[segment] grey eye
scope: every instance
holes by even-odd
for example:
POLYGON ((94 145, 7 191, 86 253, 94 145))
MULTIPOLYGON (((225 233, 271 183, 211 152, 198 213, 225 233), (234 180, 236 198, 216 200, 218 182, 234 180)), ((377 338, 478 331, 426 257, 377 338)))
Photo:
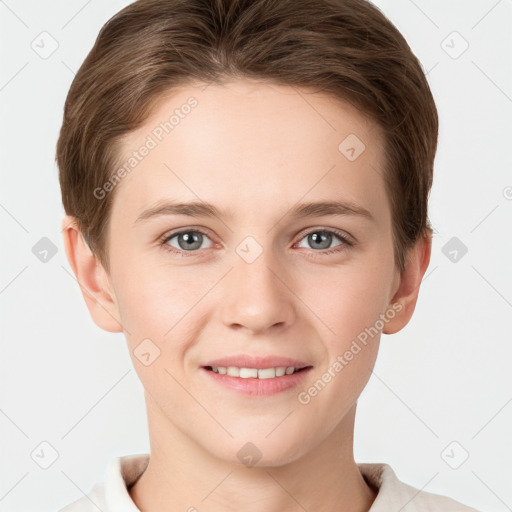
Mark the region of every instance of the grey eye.
MULTIPOLYGON (((306 239, 308 244, 311 248, 316 249, 322 250, 330 248, 333 238, 337 238, 341 240, 340 237, 335 234, 328 231, 317 230, 310 233, 304 236, 302 240, 306 239)), ((338 245, 341 245, 341 241, 338 245)))
POLYGON ((183 231, 170 236, 166 243, 177 249, 187 251, 191 251, 195 250, 200 249, 202 244, 208 237, 202 233, 198 231, 194 231, 183 231), (169 242, 177 237, 178 247, 169 242))

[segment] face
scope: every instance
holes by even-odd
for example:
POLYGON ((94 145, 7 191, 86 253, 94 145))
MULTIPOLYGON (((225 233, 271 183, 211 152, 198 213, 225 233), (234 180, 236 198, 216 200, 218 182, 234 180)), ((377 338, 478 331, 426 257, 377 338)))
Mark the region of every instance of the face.
POLYGON ((108 278, 117 316, 124 329, 133 363, 147 394, 149 423, 186 437, 217 458, 239 463, 239 451, 248 441, 257 448, 262 463, 277 465, 296 460, 343 427, 373 369, 381 331, 390 312, 398 281, 393 252, 391 214, 383 179, 383 137, 380 129, 349 104, 303 90, 243 80, 221 85, 186 86, 163 98, 144 125, 123 140, 122 162, 139 153, 133 169, 116 185, 108 236, 111 272, 108 278), (268 371, 258 373, 262 378, 236 376, 236 370, 222 371, 225 366, 248 368, 247 375, 266 368, 301 367, 301 371, 281 376, 268 371), (176 204, 194 202, 202 208, 180 207, 176 204), (317 203, 333 203, 328 207, 304 206, 317 203), (174 111, 173 126, 165 125, 174 111), (209 367, 220 366, 217 374, 209 367))

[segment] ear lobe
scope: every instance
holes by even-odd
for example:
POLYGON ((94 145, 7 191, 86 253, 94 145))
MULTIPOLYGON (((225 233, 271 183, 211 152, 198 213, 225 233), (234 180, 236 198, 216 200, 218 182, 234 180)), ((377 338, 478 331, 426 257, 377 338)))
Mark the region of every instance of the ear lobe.
POLYGON ((85 241, 78 227, 76 219, 70 216, 65 216, 61 225, 66 256, 76 278, 89 311, 94 322, 101 328, 109 332, 122 332, 123 328, 119 320, 119 314, 114 293, 109 284, 108 275, 85 241))
POLYGON ((398 287, 391 301, 392 304, 400 304, 401 308, 397 314, 385 326, 382 332, 385 334, 393 334, 401 330, 410 320, 414 312, 422 280, 430 261, 432 240, 430 231, 423 235, 408 252, 404 271, 400 275, 398 287))

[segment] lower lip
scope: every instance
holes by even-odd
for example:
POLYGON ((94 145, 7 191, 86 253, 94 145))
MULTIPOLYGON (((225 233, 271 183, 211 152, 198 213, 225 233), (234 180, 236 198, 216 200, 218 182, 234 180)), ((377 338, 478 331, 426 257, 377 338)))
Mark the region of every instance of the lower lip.
POLYGON ((295 387, 301 383, 312 368, 308 367, 298 372, 288 375, 266 379, 250 378, 245 378, 235 377, 217 373, 203 367, 199 369, 206 374, 208 377, 217 383, 242 394, 267 396, 276 394, 295 387))

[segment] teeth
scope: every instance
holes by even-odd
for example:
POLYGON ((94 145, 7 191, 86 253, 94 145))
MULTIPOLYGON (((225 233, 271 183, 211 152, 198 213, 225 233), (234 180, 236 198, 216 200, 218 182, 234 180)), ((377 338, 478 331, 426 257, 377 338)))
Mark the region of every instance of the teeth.
POLYGON ((239 377, 240 370, 236 367, 227 367, 227 375, 230 376, 234 376, 239 377))
POLYGON ((239 377, 244 378, 258 378, 258 369, 240 368, 239 370, 239 377))
MULTIPOLYGON (((259 369, 257 372, 257 376, 259 379, 263 379, 272 378, 276 377, 276 369, 274 368, 270 368, 266 369, 259 369)), ((242 375, 242 369, 241 371, 241 377, 242 375)))
POLYGON ((242 378, 254 378, 265 379, 284 376, 292 374, 296 371, 295 367, 281 367, 260 369, 248 368, 240 368, 231 366, 229 367, 219 367, 213 366, 212 370, 217 373, 242 378))
POLYGON ((285 375, 286 371, 286 368, 282 367, 279 367, 275 369, 275 373, 277 377, 279 377, 285 375))

